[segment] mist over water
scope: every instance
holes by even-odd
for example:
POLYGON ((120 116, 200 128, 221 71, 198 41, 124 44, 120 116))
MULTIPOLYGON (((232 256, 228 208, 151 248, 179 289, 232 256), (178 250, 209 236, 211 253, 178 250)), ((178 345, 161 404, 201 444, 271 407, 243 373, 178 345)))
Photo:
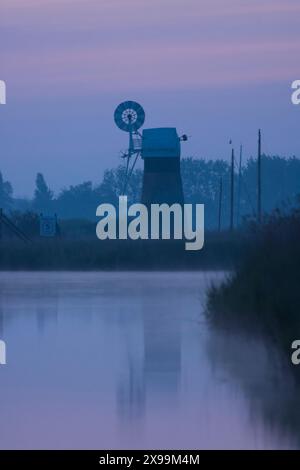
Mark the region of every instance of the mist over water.
POLYGON ((1 412, 0 448, 92 448, 97 449, 154 448, 185 449, 218 448, 292 448, 300 446, 288 403, 297 403, 295 391, 284 370, 272 366, 272 353, 261 339, 246 340, 235 333, 215 331, 209 327, 203 314, 206 290, 212 281, 222 279, 223 273, 144 272, 88 273, 73 272, 11 273, 1 272, 0 277, 0 337, 7 343, 7 365, 0 368, 1 412))

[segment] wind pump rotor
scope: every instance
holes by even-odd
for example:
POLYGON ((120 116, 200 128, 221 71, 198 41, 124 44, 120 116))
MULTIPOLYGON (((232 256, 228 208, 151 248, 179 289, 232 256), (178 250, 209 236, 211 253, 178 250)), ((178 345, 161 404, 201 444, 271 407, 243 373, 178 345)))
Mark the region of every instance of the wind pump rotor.
POLYGON ((136 163, 141 150, 140 145, 137 144, 141 137, 138 131, 144 123, 145 119, 145 114, 144 110, 140 104, 134 101, 126 101, 118 105, 114 113, 114 120, 117 126, 122 130, 129 133, 129 143, 128 152, 123 154, 123 158, 126 158, 126 165, 124 185, 123 190, 123 194, 125 194, 128 182, 134 169, 136 163), (134 161, 130 169, 130 160, 133 155, 135 155, 134 161))
POLYGON ((126 132, 135 132, 144 124, 145 118, 145 114, 144 110, 141 105, 134 101, 125 101, 118 106, 115 111, 114 115, 114 119, 117 126, 122 130, 126 132))

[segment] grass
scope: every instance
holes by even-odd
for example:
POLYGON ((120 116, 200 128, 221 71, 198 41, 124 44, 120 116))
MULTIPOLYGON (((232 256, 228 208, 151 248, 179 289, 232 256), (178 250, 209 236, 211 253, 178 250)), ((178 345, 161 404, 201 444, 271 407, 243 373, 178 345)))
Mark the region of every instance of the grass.
POLYGON ((269 336, 279 345, 281 349, 290 354, 292 340, 300 338, 300 218, 299 211, 295 212, 288 216, 276 215, 271 218, 262 229, 257 232, 254 238, 254 242, 250 244, 242 257, 236 264, 233 274, 218 286, 212 286, 208 293, 207 304, 207 316, 213 324, 225 327, 229 325, 239 326, 248 330, 255 329, 260 329, 269 336))
POLYGON ((44 239, 36 238, 30 244, 15 240, 2 240, 0 246, 0 270, 54 270, 58 269, 71 270, 99 270, 106 269, 110 270, 129 269, 181 269, 185 270, 202 269, 230 269, 244 248, 244 240, 238 235, 233 236, 227 233, 220 234, 216 233, 209 233, 206 237, 204 249, 197 251, 186 251, 182 241, 167 240, 163 241, 139 240, 135 241, 129 240, 112 240, 100 241, 95 236, 59 238, 55 239, 44 239))

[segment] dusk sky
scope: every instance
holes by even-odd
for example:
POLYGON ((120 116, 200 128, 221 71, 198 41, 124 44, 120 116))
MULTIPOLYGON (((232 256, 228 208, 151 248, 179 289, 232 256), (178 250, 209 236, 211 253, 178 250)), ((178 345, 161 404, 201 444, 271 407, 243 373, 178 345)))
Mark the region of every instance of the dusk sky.
POLYGON ((89 180, 99 181, 105 168, 116 166, 121 161, 119 154, 127 145, 127 135, 115 127, 112 114, 120 101, 131 99, 140 102, 146 111, 145 127, 176 126, 179 132, 192 136, 183 148, 182 155, 209 158, 229 158, 229 138, 237 147, 243 142, 246 156, 256 153, 257 127, 263 129, 263 151, 268 153, 300 157, 300 108, 291 104, 291 83, 300 77, 299 55, 300 47, 300 0, 20 0, 0 0, 0 78, 7 83, 7 104, 0 107, 0 168, 5 178, 12 182, 15 195, 32 195, 36 172, 41 171, 52 189, 57 192, 61 187, 89 180))

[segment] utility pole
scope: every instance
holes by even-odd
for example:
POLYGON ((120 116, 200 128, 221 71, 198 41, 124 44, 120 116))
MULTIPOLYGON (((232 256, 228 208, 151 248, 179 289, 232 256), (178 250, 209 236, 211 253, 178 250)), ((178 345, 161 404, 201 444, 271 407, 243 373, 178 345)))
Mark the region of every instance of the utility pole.
POLYGON ((233 231, 234 227, 234 150, 232 147, 231 158, 231 175, 230 202, 230 231, 233 231))
POLYGON ((218 231, 221 232, 221 228, 222 212, 222 202, 223 184, 222 177, 220 177, 219 188, 219 203, 218 220, 218 231))
POLYGON ((262 210, 261 203, 261 131, 259 128, 258 135, 258 149, 257 170, 257 221, 259 225, 261 222, 261 214, 262 210))
POLYGON ((242 169, 242 159, 243 147, 244 146, 240 145, 239 165, 239 170, 238 189, 238 198, 237 217, 237 225, 239 225, 240 219, 240 212, 241 194, 241 187, 242 169))

